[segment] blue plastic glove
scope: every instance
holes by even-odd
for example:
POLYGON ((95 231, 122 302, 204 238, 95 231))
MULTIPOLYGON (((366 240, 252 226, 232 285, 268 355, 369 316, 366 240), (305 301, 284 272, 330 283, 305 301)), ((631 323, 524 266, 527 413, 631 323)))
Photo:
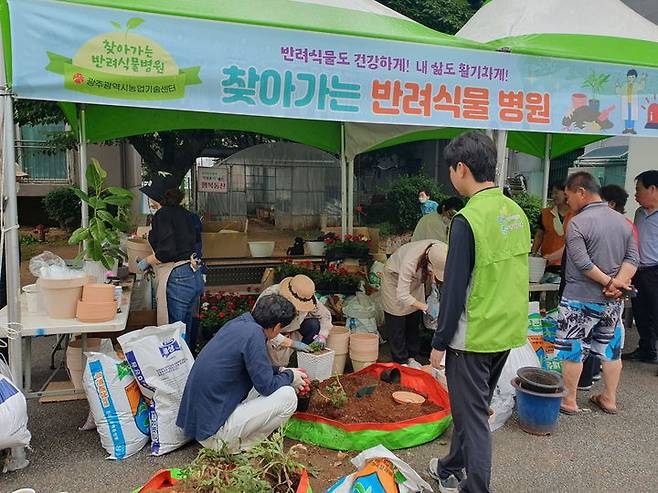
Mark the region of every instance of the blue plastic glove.
POLYGON ((143 272, 151 268, 151 267, 146 258, 139 260, 137 266, 140 271, 143 272))
POLYGON ((436 320, 438 317, 440 308, 438 303, 428 303, 428 308, 425 313, 427 313, 432 319, 436 320))
POLYGON ((314 352, 313 351, 310 347, 310 346, 300 341, 293 341, 291 346, 294 350, 299 351, 310 353, 314 352))

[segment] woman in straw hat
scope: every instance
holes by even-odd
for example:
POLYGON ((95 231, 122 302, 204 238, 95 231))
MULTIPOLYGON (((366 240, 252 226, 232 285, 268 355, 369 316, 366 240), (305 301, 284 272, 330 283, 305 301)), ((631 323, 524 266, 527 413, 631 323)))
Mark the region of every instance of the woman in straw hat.
POLYGON ((423 240, 402 245, 388 260, 385 267, 382 285, 382 294, 385 316, 385 332, 390 344, 392 357, 395 362, 417 368, 421 367, 416 358, 420 351, 420 325, 422 313, 428 310, 425 294, 426 284, 434 280, 442 281, 448 246, 444 242, 433 240, 423 240))
POLYGON ((294 320, 288 325, 282 329, 281 333, 270 341, 270 354, 274 364, 280 366, 287 366, 293 350, 308 352, 312 352, 309 344, 316 342, 324 347, 327 338, 332 328, 332 319, 329 311, 315 296, 315 286, 313 281, 305 275, 299 275, 283 279, 280 283, 264 290, 259 299, 268 295, 279 294, 289 300, 296 308, 297 314, 294 320))

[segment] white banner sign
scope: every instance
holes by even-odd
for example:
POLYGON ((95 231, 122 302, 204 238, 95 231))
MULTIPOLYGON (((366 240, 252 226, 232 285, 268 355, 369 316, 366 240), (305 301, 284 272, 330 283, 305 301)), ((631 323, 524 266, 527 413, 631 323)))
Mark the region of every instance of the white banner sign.
POLYGON ((201 167, 197 169, 197 192, 222 193, 228 193, 227 178, 227 168, 205 168, 201 167))

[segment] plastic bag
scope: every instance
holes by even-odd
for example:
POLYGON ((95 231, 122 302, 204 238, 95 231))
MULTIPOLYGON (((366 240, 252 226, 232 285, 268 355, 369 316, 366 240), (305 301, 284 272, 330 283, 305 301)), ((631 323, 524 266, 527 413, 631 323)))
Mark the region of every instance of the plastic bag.
POLYGON ((370 269, 369 277, 368 279, 371 286, 377 289, 381 287, 382 280, 384 273, 384 268, 385 268, 384 264, 378 261, 374 261, 370 269))
POLYGON ((26 447, 30 444, 31 434, 27 428, 28 418, 26 401, 25 397, 19 389, 14 385, 9 368, 5 362, 0 358, 0 450, 8 448, 21 447, 26 447))
POLYGON ((59 275, 69 270, 66 265, 65 261, 60 257, 49 251, 45 251, 42 253, 32 258, 29 263, 29 270, 34 277, 66 277, 62 275, 59 275))
POLYGON ((185 386, 194 361, 192 354, 184 339, 185 325, 181 321, 176 323, 155 327, 149 327, 120 336, 118 339, 142 392, 149 402, 151 445, 152 454, 157 456, 165 454, 180 447, 189 441, 182 430, 176 424, 177 417, 185 386))
POLYGON ((142 395, 128 363, 119 359, 115 353, 88 352, 83 381, 83 385, 103 448, 110 454, 109 458, 120 460, 131 456, 140 451, 149 440, 149 418, 147 402, 142 395))
POLYGON ((375 307, 369 297, 363 293, 357 293, 354 297, 350 298, 344 307, 343 312, 347 319, 346 326, 353 332, 378 333, 377 327, 375 307))
POLYGON ((438 286, 436 284, 432 284, 432 290, 430 294, 427 298, 426 303, 428 305, 428 309, 423 315, 423 325, 428 329, 434 331, 437 329, 438 322, 438 318, 440 307, 440 294, 438 286))
POLYGON ((328 489, 326 493, 350 493, 362 491, 373 493, 419 493, 432 491, 431 486, 418 475, 415 470, 382 445, 378 445, 362 452, 351 461, 358 471, 341 479, 328 489))
POLYGON ((514 408, 514 397, 516 393, 514 388, 511 383, 512 379, 516 377, 518 369, 524 367, 540 367, 540 362, 530 342, 527 342, 524 346, 512 349, 504 366, 494 392, 490 406, 495 412, 493 422, 489 425, 492 432, 504 425, 511 415, 514 408))
POLYGON ((375 320, 378 328, 384 326, 385 319, 383 301, 381 292, 376 292, 368 296, 375 310, 375 320))

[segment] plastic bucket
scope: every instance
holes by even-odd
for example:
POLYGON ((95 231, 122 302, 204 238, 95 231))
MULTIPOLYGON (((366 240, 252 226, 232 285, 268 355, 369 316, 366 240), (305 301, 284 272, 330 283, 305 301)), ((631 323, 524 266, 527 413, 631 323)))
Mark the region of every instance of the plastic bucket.
POLYGON ((30 284, 23 287, 22 289, 25 296, 27 311, 30 313, 37 313, 42 310, 40 310, 40 301, 41 293, 39 287, 35 284, 30 284))
POLYGON ((516 402, 520 428, 527 433, 540 436, 550 435, 554 431, 559 415, 559 411, 562 398, 567 395, 567 391, 550 394, 544 394, 530 391, 523 388, 519 385, 519 378, 517 377, 511 380, 512 385, 516 390, 516 402))
POLYGON ((250 251, 252 257, 260 258, 261 257, 271 257, 273 253, 275 245, 275 241, 257 241, 253 242, 248 242, 250 251))
POLYGON ((543 257, 529 256, 529 282, 533 283, 537 283, 540 281, 544 274, 547 262, 543 257))
POLYGON ((136 259, 141 259, 145 258, 153 253, 153 251, 147 240, 139 238, 133 238, 126 241, 126 251, 128 258, 129 271, 132 273, 138 273, 140 272, 138 268, 136 259))
POLYGON ((88 281, 88 277, 77 277, 75 278, 62 279, 52 278, 39 278, 37 284, 43 294, 44 299, 48 316, 52 318, 61 319, 74 319, 76 314, 77 302, 81 299, 83 286, 88 281))
POLYGON ((307 241, 305 243, 307 255, 314 256, 323 256, 325 253, 325 243, 322 241, 307 241))

